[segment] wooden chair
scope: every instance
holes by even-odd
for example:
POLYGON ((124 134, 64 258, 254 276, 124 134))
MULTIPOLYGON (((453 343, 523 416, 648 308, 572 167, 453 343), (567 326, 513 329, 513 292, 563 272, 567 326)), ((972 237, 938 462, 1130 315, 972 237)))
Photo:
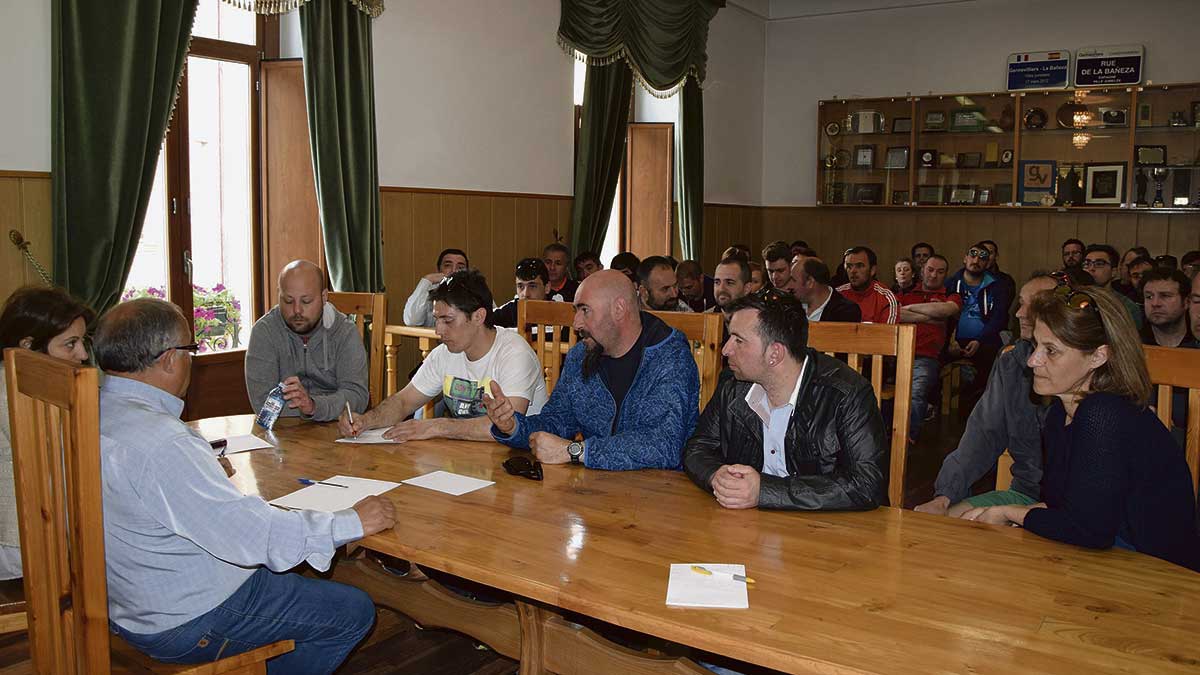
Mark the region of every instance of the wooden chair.
POLYGON ((293 641, 283 641, 212 663, 189 666, 159 665, 116 638, 111 646, 108 622, 101 479, 98 370, 81 367, 28 350, 7 349, 5 357, 25 591, 28 607, 29 641, 33 673, 106 675, 111 672, 202 673, 266 673, 265 660, 294 649, 293 641))
MULTIPOLYGON (((441 342, 434 328, 403 326, 405 325, 386 325, 384 329, 385 375, 385 387, 383 398, 387 398, 399 391, 399 380, 397 372, 397 354, 401 340, 405 338, 412 338, 417 341, 420 361, 424 361, 432 350, 441 342)), ((423 418, 428 419, 434 418, 435 410, 435 400, 432 400, 423 407, 423 418)))
POLYGON ((700 378, 699 406, 702 411, 715 392, 722 367, 721 351, 724 319, 721 313, 655 312, 649 312, 681 332, 690 343, 700 378))
POLYGON ((559 377, 564 356, 577 342, 577 335, 569 328, 573 325, 575 310, 573 305, 565 302, 520 300, 518 304, 517 328, 530 343, 542 364, 548 395, 553 391, 559 377), (563 333, 567 333, 567 339, 563 341, 563 333))
POLYGON ((381 329, 386 322, 387 314, 386 294, 381 293, 328 292, 328 299, 339 311, 353 316, 360 335, 369 342, 369 404, 372 408, 378 405, 384 398, 384 330, 376 330, 377 325, 381 329))
POLYGON ((894 389, 888 388, 887 394, 894 398, 894 408, 892 418, 889 489, 888 494, 892 507, 903 508, 912 382, 912 375, 915 352, 915 326, 910 324, 897 325, 824 322, 809 323, 809 347, 829 355, 846 354, 848 366, 862 373, 864 357, 871 357, 871 385, 879 404, 886 397, 883 379, 884 357, 896 357, 896 381, 894 389))

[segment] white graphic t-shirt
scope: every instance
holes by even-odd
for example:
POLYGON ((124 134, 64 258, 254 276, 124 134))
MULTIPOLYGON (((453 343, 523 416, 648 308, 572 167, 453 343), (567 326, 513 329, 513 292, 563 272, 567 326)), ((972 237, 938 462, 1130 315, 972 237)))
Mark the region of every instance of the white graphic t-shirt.
POLYGON ((478 361, 469 361, 464 353, 451 353, 443 343, 430 352, 412 380, 414 387, 424 395, 432 397, 442 393, 448 416, 455 418, 475 418, 486 414, 483 402, 483 393, 490 390, 491 380, 497 381, 506 395, 524 398, 531 402, 526 414, 533 415, 539 413, 548 398, 542 368, 533 350, 517 331, 498 327, 492 348, 478 361))

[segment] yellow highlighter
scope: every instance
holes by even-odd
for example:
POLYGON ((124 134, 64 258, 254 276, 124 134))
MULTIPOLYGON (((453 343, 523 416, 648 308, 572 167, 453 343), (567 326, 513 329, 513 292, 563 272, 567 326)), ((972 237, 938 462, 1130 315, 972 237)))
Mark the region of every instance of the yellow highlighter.
POLYGON ((700 565, 691 565, 691 570, 696 573, 708 576, 723 576, 730 577, 735 581, 739 581, 751 585, 756 583, 754 579, 743 575, 720 572, 714 572, 700 565))

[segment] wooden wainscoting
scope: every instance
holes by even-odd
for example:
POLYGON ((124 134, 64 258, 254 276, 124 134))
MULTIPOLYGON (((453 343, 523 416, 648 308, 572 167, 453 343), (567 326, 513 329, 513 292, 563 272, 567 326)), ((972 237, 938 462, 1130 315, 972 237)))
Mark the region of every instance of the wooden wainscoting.
POLYGON ((748 245, 752 252, 752 259, 761 262, 761 251, 764 245, 776 238, 764 232, 764 207, 718 204, 704 204, 704 230, 702 248, 701 263, 706 274, 710 275, 714 273, 722 252, 730 245, 736 243, 748 245))
POLYGON ((1153 255, 1167 253, 1180 257, 1187 251, 1200 248, 1200 214, 1125 211, 1067 212, 1013 208, 977 210, 941 208, 864 209, 800 207, 768 207, 763 210, 763 241, 805 239, 834 268, 843 250, 857 244, 870 245, 879 256, 879 278, 888 285, 893 281, 893 263, 897 258, 910 255, 911 244, 924 240, 949 259, 951 272, 961 267, 963 254, 970 245, 982 239, 994 239, 1000 247, 1000 266, 1020 283, 1036 270, 1061 267, 1061 243, 1072 236, 1088 243, 1108 243, 1122 252, 1135 245, 1145 245, 1153 255))
POLYGON ((26 284, 41 283, 41 277, 9 240, 9 230, 18 230, 30 244, 30 253, 52 273, 53 253, 52 246, 51 181, 49 172, 14 171, 0 170, 0 303, 17 288, 26 284))

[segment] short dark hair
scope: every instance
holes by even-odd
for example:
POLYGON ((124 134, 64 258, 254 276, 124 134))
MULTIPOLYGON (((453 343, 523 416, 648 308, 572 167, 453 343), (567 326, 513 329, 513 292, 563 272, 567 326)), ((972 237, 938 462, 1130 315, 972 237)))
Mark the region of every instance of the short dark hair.
POLYGON ((428 296, 430 303, 441 301, 469 316, 482 307, 486 311, 484 323, 489 328, 493 327, 493 296, 487 284, 485 276, 477 270, 470 269, 453 273, 432 288, 428 296))
POLYGON ((749 263, 744 257, 739 255, 722 258, 718 263, 718 267, 722 265, 736 265, 739 269, 739 277, 743 283, 748 283, 751 279, 751 275, 749 263))
POLYGON ((1115 268, 1119 263, 1120 259, 1120 255, 1116 249, 1110 245, 1106 244, 1091 244, 1086 247, 1084 253, 1084 257, 1095 252, 1101 252, 1106 254, 1110 261, 1110 265, 1115 268))
POLYGON ((121 303, 104 314, 97 324, 94 342, 94 350, 98 366, 104 371, 122 373, 139 373, 152 366, 157 358, 167 350, 177 346, 182 335, 190 335, 191 325, 177 306, 167 301, 155 298, 143 297, 121 303))
POLYGON ((817 253, 814 249, 806 247, 801 247, 799 251, 795 254, 798 256, 811 257, 817 257, 817 253))
POLYGON ((927 260, 926 263, 927 264, 929 260, 939 260, 946 264, 949 270, 949 262, 947 258, 940 254, 932 253, 927 260))
POLYGON ((808 319, 802 303, 791 295, 774 289, 769 289, 764 292, 749 294, 735 301, 729 308, 728 312, 731 317, 739 311, 746 310, 754 310, 758 312, 758 333, 766 346, 776 342, 784 345, 793 359, 803 361, 807 353, 808 319))
POLYGON ((675 267, 676 276, 680 278, 695 279, 703 276, 703 271, 699 263, 694 260, 684 260, 675 267))
POLYGON ((1141 265, 1150 265, 1152 269, 1156 267, 1153 260, 1147 256, 1142 256, 1140 255, 1128 263, 1127 268, 1131 270, 1133 267, 1141 265))
POLYGON ((792 242, 790 246, 791 247, 809 248, 809 244, 805 241, 799 239, 792 242))
POLYGON ((1083 241, 1076 238, 1069 238, 1063 242, 1060 248, 1065 249, 1069 245, 1074 244, 1078 245, 1082 249, 1087 248, 1083 241))
POLYGON ((917 250, 921 248, 927 248, 932 256, 936 252, 933 246, 926 242, 922 241, 915 244, 911 247, 910 252, 911 257, 915 258, 917 254, 917 250))
POLYGON ((1200 259, 1200 250, 1192 250, 1185 253, 1180 260, 1181 267, 1194 263, 1200 259))
POLYGON ((635 273, 641 261, 636 255, 631 252, 621 252, 613 257, 610 264, 611 269, 620 271, 627 270, 635 273))
POLYGON ((463 258, 469 268, 469 259, 465 251, 457 248, 447 248, 439 253, 435 267, 439 269, 443 262, 444 257, 448 255, 461 255, 463 258))
POLYGON ((722 254, 722 259, 733 257, 740 257, 746 259, 749 263, 749 255, 742 249, 736 246, 727 247, 722 254))
POLYGON ((637 267, 637 276, 640 284, 645 284, 654 270, 663 267, 674 270, 674 267, 666 256, 649 256, 641 261, 637 267))
POLYGON ((1143 246, 1135 246, 1128 249, 1122 257, 1122 258, 1126 255, 1131 252, 1136 253, 1138 257, 1152 258, 1147 248, 1143 246))
POLYGON ((784 260, 790 262, 792 257, 791 249, 790 245, 780 239, 767 245, 762 252, 762 257, 768 264, 778 260, 784 260))
POLYGON ((1162 281, 1173 281, 1178 285, 1179 293, 1182 298, 1187 298, 1191 290, 1191 281, 1183 272, 1173 269, 1159 267, 1154 268, 1147 272, 1142 276, 1141 283, 1138 290, 1140 294, 1144 294, 1147 284, 1151 282, 1162 281))
POLYGON ((31 338, 30 349, 45 353, 50 340, 66 331, 76 319, 83 317, 85 324, 91 324, 95 318, 95 313, 91 308, 72 297, 67 291, 61 288, 30 285, 19 288, 10 295, 0 313, 0 359, 3 359, 3 349, 18 347, 25 337, 31 338))
POLYGON ((802 266, 805 275, 812 279, 817 283, 823 285, 829 285, 831 280, 831 273, 827 264, 818 258, 813 257, 809 257, 804 259, 802 266))
POLYGON ((577 269, 584 263, 590 261, 595 263, 598 265, 602 265, 599 256, 594 251, 586 250, 576 256, 573 262, 573 266, 577 269))
POLYGON ((846 250, 842 256, 843 264, 848 255, 865 253, 868 258, 869 266, 873 267, 877 267, 877 257, 875 252, 871 248, 864 246, 855 246, 846 250))
POLYGON ((523 281, 530 281, 536 278, 540 278, 544 283, 549 284, 549 279, 548 270, 543 260, 539 258, 524 258, 515 267, 515 277, 523 281))
POLYGON ((989 246, 994 249, 997 254, 999 253, 999 246, 994 240, 986 239, 979 242, 978 241, 978 245, 985 246, 989 246))
POLYGON ((892 264, 897 265, 901 263, 908 263, 911 267, 914 263, 912 259, 908 257, 900 257, 892 264))
POLYGON ((570 257, 570 253, 568 248, 560 242, 554 242, 544 247, 543 252, 543 256, 544 256, 551 252, 559 252, 564 254, 569 261, 570 257))

